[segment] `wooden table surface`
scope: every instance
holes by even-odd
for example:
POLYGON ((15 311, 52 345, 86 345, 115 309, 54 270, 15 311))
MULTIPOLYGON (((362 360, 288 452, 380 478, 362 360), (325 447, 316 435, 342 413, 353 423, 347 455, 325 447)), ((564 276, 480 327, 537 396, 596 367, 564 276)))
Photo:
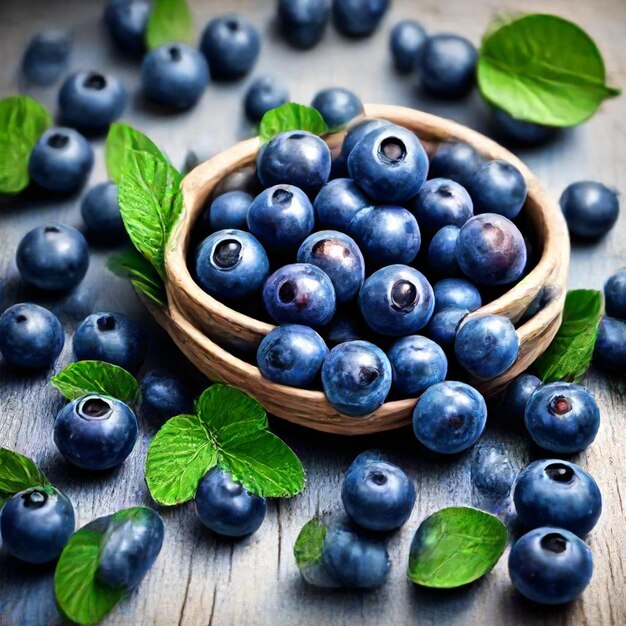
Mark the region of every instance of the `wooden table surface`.
MULTIPOLYGON (((605 508, 599 525, 589 538, 597 571, 581 599, 565 607, 539 607, 523 600, 510 585, 504 556, 492 572, 473 585, 447 592, 426 591, 411 584, 406 577, 409 542, 416 527, 425 516, 447 505, 482 504, 470 478, 473 457, 494 443, 502 444, 514 468, 540 456, 522 433, 491 423, 476 451, 450 459, 427 458, 419 452, 409 431, 352 439, 322 435, 273 421, 272 428, 296 450, 308 470, 308 488, 294 500, 270 501, 266 521, 256 534, 239 542, 219 539, 203 528, 189 505, 161 511, 168 530, 163 552, 142 585, 104 621, 110 625, 271 625, 382 624, 579 625, 626 624, 626 526, 625 522, 626 470, 626 393, 623 379, 610 379, 591 372, 586 381, 600 404, 603 420, 595 444, 574 459, 594 475, 602 490, 605 508), (357 452, 373 447, 383 449, 417 482, 417 503, 409 521, 389 542, 393 570, 387 585, 373 592, 330 591, 307 586, 300 577, 293 558, 293 545, 301 526, 318 511, 337 507, 342 475, 357 452)), ((483 130, 488 125, 487 109, 476 93, 463 102, 439 102, 420 95, 414 80, 394 74, 386 47, 390 26, 401 17, 417 18, 431 32, 451 31, 466 35, 476 43, 497 12, 549 10, 578 22, 601 47, 612 83, 626 88, 626 2, 622 0, 554 0, 548 4, 539 0, 442 2, 438 0, 395 0, 382 28, 370 39, 348 42, 329 29, 322 43, 310 52, 291 51, 276 35, 273 0, 193 0, 191 4, 199 30, 209 18, 231 10, 244 12, 263 33, 263 47, 255 75, 263 71, 277 74, 288 82, 293 100, 308 103, 318 89, 336 84, 353 89, 365 101, 409 105, 444 115, 483 130)), ((249 78, 234 84, 212 84, 195 110, 179 115, 162 115, 146 108, 138 95, 138 66, 114 52, 99 21, 103 2, 81 0, 1 0, 0 7, 0 98, 25 90, 55 110, 57 88, 25 88, 19 82, 19 59, 30 36, 46 27, 71 27, 76 31, 72 68, 101 69, 119 74, 133 95, 124 119, 147 133, 180 167, 189 148, 205 157, 252 133, 241 112, 241 98, 249 78)), ((80 525, 121 508, 149 502, 142 474, 148 443, 159 424, 143 417, 139 441, 124 466, 105 475, 92 475, 70 468, 59 455, 51 439, 53 419, 63 402, 47 383, 50 373, 32 376, 18 375, 0 361, 0 443, 33 457, 74 503, 80 525)), ((150 334, 149 367, 184 367, 183 359, 145 313, 128 284, 108 273, 103 264, 110 250, 93 245, 89 274, 77 291, 60 300, 45 300, 21 284, 13 258, 21 235, 45 221, 58 221, 81 227, 79 197, 57 200, 27 192, 0 204, 0 279, 5 285, 1 309, 20 301, 38 301, 54 309, 63 319, 67 341, 57 369, 71 359, 71 334, 82 318, 94 310, 119 310, 142 322, 150 334)), ((626 105, 623 97, 606 103, 592 121, 539 148, 518 151, 556 197, 570 181, 595 178, 626 193, 626 105)), ((23 567, 0 551, 0 625, 49 626, 61 623, 53 601, 52 568, 23 567)), ((615 229, 599 244, 573 248, 570 286, 600 288, 609 273, 626 264, 626 205, 615 229)), ((90 183, 106 180, 101 139, 94 142, 97 157, 90 183)))

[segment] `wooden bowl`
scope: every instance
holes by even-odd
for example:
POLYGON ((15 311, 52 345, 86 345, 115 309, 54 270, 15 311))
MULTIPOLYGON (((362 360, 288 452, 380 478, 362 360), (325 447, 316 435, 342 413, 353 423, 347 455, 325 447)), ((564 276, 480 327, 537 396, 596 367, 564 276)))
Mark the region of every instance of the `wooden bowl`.
MULTIPOLYGON (((271 414, 314 429, 341 434, 361 434, 393 429, 409 423, 416 398, 387 402, 371 415, 355 418, 340 413, 329 404, 321 391, 303 390, 276 384, 262 377, 258 368, 230 354, 224 345, 240 350, 253 350, 274 326, 231 309, 202 290, 191 276, 187 264, 192 229, 217 185, 228 175, 253 162, 260 146, 258 137, 238 144, 195 168, 182 182, 184 209, 168 240, 165 257, 167 277, 168 310, 164 312, 150 306, 157 319, 188 358, 211 379, 232 384, 253 395, 271 414)), ((469 144, 487 159, 503 159, 515 165, 523 173, 528 185, 528 196, 523 210, 530 220, 540 252, 538 263, 524 278, 503 295, 472 313, 468 318, 500 313, 516 323, 529 308, 542 299, 546 300, 536 314, 516 328, 521 343, 518 359, 505 373, 493 379, 472 381, 481 392, 488 396, 497 393, 514 377, 528 368, 548 346, 559 327, 565 297, 569 258, 569 240, 566 226, 559 207, 546 193, 538 180, 518 158, 495 142, 472 130, 446 119, 403 107, 380 105, 366 105, 365 117, 384 118, 412 130, 431 152, 441 141, 461 141, 469 144)), ((326 141, 336 152, 346 131, 327 136, 326 141)))

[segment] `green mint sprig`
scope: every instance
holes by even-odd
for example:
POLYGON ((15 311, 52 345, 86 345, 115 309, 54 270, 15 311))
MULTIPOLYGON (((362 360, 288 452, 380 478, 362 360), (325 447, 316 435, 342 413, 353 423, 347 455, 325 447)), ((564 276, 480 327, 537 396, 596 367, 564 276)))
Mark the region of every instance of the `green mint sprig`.
POLYGON ((414 583, 431 588, 454 588, 473 582, 491 570, 500 558, 505 548, 507 540, 507 529, 498 518, 488 513, 469 507, 450 507, 442 509, 425 519, 419 526, 411 543, 408 568, 408 576, 414 583))
POLYGON ((185 0, 155 0, 146 28, 145 41, 148 49, 152 50, 163 44, 178 42, 185 43, 192 43, 194 36, 194 27, 192 14, 185 0))
POLYGON ((157 503, 164 505, 177 505, 192 499, 202 477, 217 465, 227 471, 250 492, 267 497, 288 497, 299 493, 305 486, 305 472, 300 460, 286 444, 268 430, 267 415, 259 403, 235 388, 215 383, 201 395, 196 404, 196 414, 175 416, 163 425, 150 444, 146 465, 146 481, 152 497, 157 503))
POLYGON ((46 108, 34 99, 27 96, 13 96, 0 101, 0 156, 0 194, 14 194, 20 192, 28 186, 30 180, 28 168, 30 155, 34 147, 41 136, 52 124, 52 119, 46 108))
POLYGON ((588 369, 592 359, 600 321, 603 315, 603 299, 600 291, 580 289, 567 292, 564 306, 562 322, 556 335, 547 349, 534 364, 534 368, 543 383, 547 383, 564 380, 570 382, 578 382, 588 369))
POLYGON ((621 90, 607 86, 604 62, 596 45, 586 32, 575 24, 558 16, 545 14, 531 14, 497 24, 484 36, 479 53, 477 76, 479 89, 487 101, 510 114, 513 118, 554 127, 568 127, 582 123, 593 115, 604 100, 619 94, 621 90))
POLYGON ((25 456, 7 448, 0 447, 0 509, 10 497, 26 489, 37 487, 45 487, 51 485, 46 476, 32 460, 25 456))
POLYGON ((321 115, 316 109, 297 103, 289 102, 268 111, 264 115, 260 123, 259 130, 259 136, 262 142, 266 142, 279 133, 291 130, 305 130, 317 135, 323 135, 330 130, 321 115))
POLYGON ((126 251, 112 254, 107 261, 107 268, 114 274, 130 281, 134 288, 156 304, 161 307, 166 307, 167 299, 163 282, 153 265, 135 249, 131 249, 126 251))

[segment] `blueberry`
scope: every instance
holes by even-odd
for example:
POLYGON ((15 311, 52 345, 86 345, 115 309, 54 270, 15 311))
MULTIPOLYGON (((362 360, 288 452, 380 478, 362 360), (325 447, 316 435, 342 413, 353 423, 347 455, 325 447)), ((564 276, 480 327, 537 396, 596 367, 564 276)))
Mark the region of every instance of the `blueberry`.
POLYGON ((414 196, 419 190, 426 179, 428 168, 428 158, 424 149, 418 138, 410 131, 394 125, 389 125, 372 131, 364 136, 353 148, 348 158, 348 169, 351 177, 364 189, 367 194, 379 202, 386 203, 404 202, 414 196))
POLYGON ((387 353, 393 369, 393 382, 394 388, 403 394, 410 396, 418 396, 431 386, 446 379, 448 363, 447 359, 441 347, 431 340, 425 337, 415 335, 402 338, 395 343, 387 353))
POLYGON ((12 306, 4 311, 0 318, 0 350, 5 362, 13 366, 30 369, 48 368, 56 361, 62 350, 64 343, 64 335, 62 326, 56 316, 47 309, 35 304, 21 303, 12 306))
POLYGON ((126 238, 126 230, 120 212, 118 200, 118 189, 116 184, 110 181, 98 184, 91 188, 82 200, 81 207, 81 214, 87 228, 92 235, 102 241, 110 242, 118 242, 126 238))
POLYGON ((539 378, 531 374, 523 374, 513 379, 506 389, 502 397, 501 408, 505 417, 514 422, 520 422, 523 420, 527 402, 536 389, 540 386, 541 382, 539 378))
POLYGON ((412 72, 417 65, 424 44, 427 39, 427 35, 425 29, 417 22, 413 20, 402 20, 395 25, 390 32, 389 43, 390 49, 395 67, 400 73, 406 74, 412 72))
POLYGON ((354 146, 366 135, 374 130, 391 125, 387 120, 377 119, 364 119, 349 127, 342 144, 340 153, 333 163, 333 177, 344 176, 347 174, 347 160, 354 146))
POLYGON ((68 193, 76 190, 84 184, 92 168, 94 160, 93 150, 87 140, 75 130, 61 127, 53 127, 44 132, 33 149, 29 159, 29 174, 33 182, 43 189, 68 193))
POLYGON ((584 239, 597 239, 607 234, 613 227, 618 219, 619 211, 619 203, 618 194, 601 183, 590 181, 582 181, 571 184, 565 189, 560 198, 560 206, 571 234, 584 239))
POLYGON ((472 312, 482 306, 482 301, 480 293, 476 287, 470 282, 464 279, 458 278, 447 278, 439 281, 433 285, 433 289, 435 300, 435 311, 451 308, 466 309, 472 312))
POLYGON ((472 504, 478 508, 500 515, 504 514, 508 518, 510 513, 511 491, 517 473, 513 466, 509 452, 503 444, 481 443, 473 449, 471 463, 471 477, 473 492, 472 504))
POLYGON ((269 274, 270 264, 265 250, 255 237, 249 233, 234 229, 228 229, 215 232, 204 240, 198 248, 195 261, 195 275, 201 287, 211 295, 231 300, 244 298, 259 292, 269 274))
POLYGON ((124 403, 111 397, 91 394, 81 397, 69 403, 57 414, 54 425, 54 441, 59 451, 67 461, 80 468, 95 471, 110 469, 119 465, 129 456, 135 444, 138 432, 137 420, 131 409, 124 403))
POLYGON ((326 183, 316 196, 314 203, 315 214, 319 223, 322 227, 347 231, 355 215, 362 209, 370 205, 370 201, 353 180, 346 178, 337 178, 326 183))
POLYGON ((59 93, 59 109, 62 122, 70 126, 93 132, 106 130, 111 123, 120 117, 126 105, 127 99, 127 93, 120 80, 113 76, 93 71, 82 71, 69 76, 63 84, 59 93))
POLYGON ((253 80, 248 87, 244 99, 244 108, 246 115, 251 122, 256 123, 260 122, 266 112, 288 102, 289 100, 289 92, 286 86, 281 80, 269 75, 262 75, 253 80))
POLYGON ((330 279, 322 270, 315 266, 307 263, 287 264, 273 273, 267 280, 263 288, 263 298, 267 311, 277 323, 297 323, 317 328, 328 323, 334 315, 336 303, 334 288, 330 279))
POLYGON ((463 226, 473 215, 473 205, 472 200, 465 188, 451 179, 435 178, 426 182, 420 189, 413 202, 413 210, 421 227, 431 234, 448 225, 463 226))
POLYGON ((248 227, 250 231, 266 248, 275 252, 287 252, 296 249, 314 229, 315 219, 313 207, 305 193, 295 186, 287 184, 279 184, 266 189, 257 196, 250 206, 247 218, 248 227))
POLYGON ((355 320, 353 315, 343 314, 337 314, 331 321, 324 330, 324 335, 326 342, 331 348, 348 341, 355 341, 363 338, 363 334, 355 320))
POLYGON ((478 54, 473 44, 464 37, 450 34, 439 34, 428 38, 422 48, 418 65, 422 87, 433 96, 448 98, 455 98, 462 97, 470 91, 475 83, 475 76, 478 54))
POLYGON ((209 81, 209 71, 205 58, 194 48, 182 43, 172 43, 159 46, 143 58, 141 69, 141 80, 143 92, 148 100, 158 105, 177 110, 185 110, 194 106, 199 100, 209 81))
POLYGON ((469 186, 476 213, 496 213, 504 216, 511 220, 515 219, 520 212, 526 199, 527 191, 527 184, 521 172, 513 165, 503 160, 492 160, 481 166, 475 173, 469 186))
POLYGON ((46 30, 36 34, 30 41, 24 53, 22 67, 24 74, 28 80, 36 84, 46 86, 50 85, 57 81, 67 68, 72 50, 72 36, 69 31, 53 30, 46 30))
POLYGON ((25 562, 36 564, 48 563, 58 558, 75 529, 75 516, 72 504, 66 496, 52 486, 25 489, 8 499, 2 509, 0 520, 0 531, 3 546, 11 555, 25 562))
POLYGON ((481 378, 491 378, 499 375, 506 371, 516 360, 519 352, 519 339, 513 325, 508 318, 497 315, 489 315, 472 319, 461 325, 457 333, 455 341, 455 354, 460 364, 472 375, 481 378))
POLYGON ((266 188, 279 184, 289 184, 298 187, 308 194, 317 192, 327 181, 330 173, 331 163, 331 155, 327 144, 320 138, 306 131, 296 130, 279 133, 263 146, 257 157, 257 168, 259 179, 266 188))
POLYGON ((396 206, 377 206, 363 209, 356 214, 349 227, 348 231, 358 242, 362 250, 372 267, 379 267, 395 263, 409 264, 413 261, 419 251, 421 243, 420 231, 416 219, 407 209, 396 206))
POLYGON ((468 185, 475 172, 482 164, 482 157, 476 152, 474 148, 467 144, 462 142, 442 142, 436 149, 431 158, 430 163, 430 169, 429 173, 432 178, 449 178, 462 185, 468 185))
POLYGON ((77 328, 73 340, 73 350, 77 360, 101 360, 121 367, 131 372, 137 371, 144 359, 146 352, 146 339, 143 330, 132 320, 120 313, 110 312, 97 312, 86 317, 77 328))
POLYGON ((390 390, 392 379, 392 370, 387 356, 376 346, 366 341, 357 340, 342 343, 333 348, 322 365, 322 380, 325 393, 331 405, 349 416, 362 416, 374 411, 383 404, 390 390))
POLYGON ((475 282, 484 285, 504 285, 514 282, 522 276, 526 265, 527 257, 527 251, 524 239, 518 228, 509 220, 503 216, 495 214, 482 214, 469 219, 461 229, 456 250, 457 260, 462 271, 465 275, 475 282))
POLYGON ((87 242, 82 234, 71 226, 56 224, 50 224, 37 227, 26 234, 19 243, 16 256, 16 262, 22 278, 28 284, 45 291, 66 291, 74 287, 82 280, 86 273, 89 265, 89 255, 87 242))
POLYGON ((582 593, 591 580, 593 569, 592 553, 587 545, 575 535, 566 530, 549 527, 543 527, 531 531, 521 537, 511 548, 508 564, 509 574, 514 585, 521 594, 533 601, 544 604, 562 604, 572 601, 582 593))
POLYGON ((260 34, 252 24, 243 16, 236 14, 229 14, 215 18, 208 23, 202 35, 200 48, 208 62, 212 76, 217 80, 232 80, 240 78, 247 74, 255 64, 260 50, 261 42, 260 34))
POLYGON ((98 581, 110 588, 116 589, 131 590, 137 586, 154 563, 161 550, 164 538, 164 524, 158 513, 149 507, 142 507, 133 514, 134 515, 111 520, 102 539, 101 544, 96 575, 98 581))
POLYGON ((460 452, 472 446, 481 435, 486 425, 487 409, 482 395, 472 387, 462 382, 446 381, 432 386, 425 391, 418 401, 413 412, 413 429, 416 437, 428 449, 441 454, 452 454, 460 452))
POLYGON ((145 0, 109 0, 104 13, 104 21, 111 37, 118 47, 129 54, 139 56, 145 52, 145 33, 151 10, 151 4, 145 0))
POLYGON ((319 112, 330 129, 340 127, 359 115, 363 114, 363 105, 361 101, 355 93, 347 89, 338 87, 324 89, 318 92, 313 99, 311 106, 319 112))
POLYGON ((606 315, 622 319, 626 319, 626 267, 620 269, 607 280, 604 286, 605 307, 606 315))
POLYGON ((377 453, 365 452, 356 457, 346 473, 342 486, 341 495, 344 507, 353 522, 359 526, 374 531, 390 531, 398 528, 406 522, 412 511, 416 497, 414 485, 399 467, 383 459, 377 453))
POLYGON ((442 276, 454 276, 461 272, 456 257, 456 248, 460 232, 459 226, 449 225, 438 230, 432 238, 429 244, 427 254, 427 264, 428 268, 432 274, 442 276))
POLYGON ((309 263, 318 267, 327 274, 333 284, 337 303, 352 301, 357 295, 363 283, 365 274, 365 262, 359 248, 353 239, 339 231, 325 230, 311 234, 301 245, 297 254, 297 261, 301 263, 309 263))
POLYGON ((328 348, 319 334, 309 327, 296 324, 286 324, 275 328, 262 339, 257 352, 257 364, 263 376, 271 381, 294 387, 308 387, 318 379, 324 359, 328 353, 328 348))
POLYGON ((544 142, 551 138, 555 132, 555 128, 535 123, 517 119, 512 116, 502 109, 494 108, 492 120, 497 134, 502 136, 506 139, 525 144, 539 144, 544 142))
POLYGON ((212 531, 218 534, 231 537, 241 537, 255 532, 261 525, 265 517, 267 507, 265 498, 250 493, 227 472, 219 467, 214 467, 201 480, 195 495, 195 503, 196 513, 201 522, 212 531))
POLYGON ((580 536, 585 536, 596 524, 602 511, 602 499, 600 491, 592 476, 575 464, 556 459, 534 461, 520 472, 515 482, 513 496, 517 515, 524 525, 530 528, 545 526, 553 526, 566 529, 580 536))
POLYGON ((397 336, 415 333, 427 324, 434 310, 434 294, 432 288, 423 274, 413 268, 403 265, 390 265, 375 272, 365 281, 359 296, 359 304, 361 312, 366 322, 374 331, 384 335, 397 336))
POLYGON ((525 424, 530 436, 537 445, 547 450, 561 454, 568 454, 582 451, 595 439, 600 423, 600 415, 598 407, 594 399, 588 391, 579 385, 563 382, 557 382, 538 387, 528 401, 525 410, 525 424))
POLYGON ((193 413, 193 395, 183 381, 177 377, 156 372, 151 372, 143 378, 141 385, 141 401, 142 413, 150 417, 155 417, 162 421, 178 415, 193 413))
POLYGON ((227 229, 247 230, 247 216, 249 208, 253 200, 253 196, 245 191, 238 190, 234 190, 221 194, 214 198, 209 207, 204 213, 202 219, 204 223, 209 225, 212 231, 227 229))
POLYGON ((309 49, 316 45, 323 35, 330 13, 330 0, 278 0, 278 14, 281 31, 287 42, 293 47, 300 49, 309 49))
POLYGON ((600 322, 594 350, 594 362, 603 369, 610 373, 621 370, 626 364, 626 321, 612 317, 604 316, 600 322))
POLYGON ((445 350, 449 350, 453 348, 457 330, 461 321, 470 312, 466 309, 450 308, 439 310, 434 313, 425 329, 425 333, 445 350))
POLYGON ((347 36, 357 38, 369 36, 376 30, 384 15, 388 9, 390 4, 390 0, 333 0, 333 18, 336 29, 341 33, 347 36))

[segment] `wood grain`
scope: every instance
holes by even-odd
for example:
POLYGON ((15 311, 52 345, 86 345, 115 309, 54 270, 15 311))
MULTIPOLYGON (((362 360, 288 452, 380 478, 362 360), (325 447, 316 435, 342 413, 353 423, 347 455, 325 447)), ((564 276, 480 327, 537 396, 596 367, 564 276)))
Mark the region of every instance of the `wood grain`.
MULTIPOLYGON (((584 453, 572 457, 595 476, 602 490, 605 512, 589 540, 597 567, 591 584, 579 600, 565 607, 539 607, 523 601, 509 585, 505 557, 484 580, 454 592, 434 593, 416 588, 405 578, 410 538, 421 519, 443 506, 482 503, 471 481, 472 452, 449 459, 433 458, 417 447, 409 430, 350 439, 309 431, 273 419, 271 428, 294 448, 308 470, 308 490, 291 501, 271 501, 267 519, 258 533, 238 543, 219 539, 200 527, 191 505, 163 511, 168 535, 161 556, 137 592, 115 609, 104 623, 108 626, 184 625, 283 626, 369 625, 592 626, 626 624, 626 507, 626 420, 624 380, 591 374, 585 380, 599 402, 603 421, 596 442, 584 453), (317 511, 337 507, 342 474, 356 454, 371 447, 382 449, 407 471, 416 484, 418 500, 410 520, 388 545, 393 563, 390 582, 374 593, 332 592, 307 587, 300 579, 291 552, 300 527, 317 511)), ((257 72, 277 73, 289 84, 293 99, 307 103, 322 86, 343 85, 356 91, 366 101, 406 105, 449 117, 482 132, 489 131, 488 111, 476 94, 461 102, 432 101, 418 92, 414 80, 393 74, 386 50, 388 30, 396 20, 409 17, 421 21, 430 32, 460 32, 477 44, 495 12, 552 11, 580 23, 600 45, 612 84, 626 86, 625 3, 621 0, 554 0, 547 6, 544 0, 473 0, 445 4, 437 0, 396 0, 382 30, 367 41, 347 41, 329 29, 323 44, 306 53, 292 51, 275 38, 272 0, 190 0, 200 28, 212 16, 236 9, 246 13, 266 37, 257 72)), ((116 72, 133 95, 124 120, 148 133, 178 166, 190 147, 205 158, 252 134, 241 112, 241 97, 248 82, 212 85, 194 112, 170 117, 146 107, 137 93, 137 64, 114 54, 97 20, 102 3, 77 0, 3 0, 0 4, 0 97, 16 93, 18 58, 31 34, 43 28, 69 26, 75 29, 74 69, 99 68, 116 72)), ((59 456, 51 439, 52 421, 62 402, 46 382, 52 372, 30 377, 12 371, 0 361, 0 443, 34 457, 53 480, 75 503, 80 524, 123 507, 149 502, 142 476, 148 442, 159 424, 152 416, 140 414, 141 435, 135 450, 121 468, 105 475, 89 476, 70 468, 59 456)), ((109 250, 93 245, 91 269, 79 291, 61 300, 43 299, 21 285, 13 260, 21 234, 46 220, 81 226, 78 198, 56 199, 29 193, 0 203, 0 279, 4 284, 3 308, 17 301, 39 300, 61 313, 66 331, 66 348, 56 368, 71 359, 71 335, 79 320, 92 310, 121 310, 143 324, 150 335, 150 360, 146 367, 169 367, 192 381, 193 373, 123 281, 111 275, 102 267, 109 250)), ((599 179, 626 194, 626 98, 607 102, 591 121, 540 148, 514 149, 556 199, 566 184, 579 179, 599 179)), ((0 625, 5 626, 56 626, 62 623, 54 605, 50 570, 21 567, 0 551, 0 625)), ((625 211, 610 236, 594 245, 574 245, 570 275, 571 287, 599 288, 609 273, 626 264, 625 211)), ((507 418, 491 410, 488 429, 479 446, 501 443, 515 468, 542 455, 507 418)), ((56 88, 27 90, 56 111, 56 88)), ((101 139, 95 144, 97 159, 91 183, 105 180, 101 139)))

